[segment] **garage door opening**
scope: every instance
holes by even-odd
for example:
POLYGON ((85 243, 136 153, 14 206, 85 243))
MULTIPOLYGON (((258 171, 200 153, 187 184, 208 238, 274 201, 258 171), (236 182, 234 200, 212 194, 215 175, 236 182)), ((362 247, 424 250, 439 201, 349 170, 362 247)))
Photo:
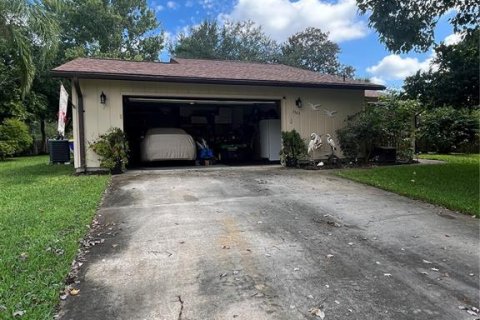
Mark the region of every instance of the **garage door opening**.
POLYGON ((278 163, 281 143, 280 100, 253 100, 155 97, 125 96, 123 100, 124 128, 128 138, 130 147, 130 167, 204 164, 204 153, 199 145, 204 140, 212 151, 214 158, 209 163, 235 164, 278 163))

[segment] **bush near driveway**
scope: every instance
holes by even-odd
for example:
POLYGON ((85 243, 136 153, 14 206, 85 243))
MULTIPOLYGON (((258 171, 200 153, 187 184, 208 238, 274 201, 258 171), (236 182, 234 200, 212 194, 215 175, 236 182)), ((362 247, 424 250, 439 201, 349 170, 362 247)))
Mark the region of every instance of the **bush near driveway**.
POLYGON ((363 162, 368 162, 375 147, 394 147, 397 151, 397 156, 398 160, 407 161, 411 161, 413 156, 412 141, 414 134, 414 116, 420 104, 413 100, 404 100, 400 99, 397 93, 392 92, 380 98, 380 102, 374 105, 369 105, 363 110, 354 115, 348 117, 344 127, 336 131, 342 151, 346 158, 352 161, 355 161, 363 156, 363 162))
POLYGON ((79 247, 79 241, 86 233, 95 211, 109 180, 109 176, 74 176, 72 166, 56 165, 48 165, 48 156, 9 159, 0 163, 0 319, 11 319, 16 311, 24 312, 22 319, 51 319, 54 314, 60 291, 64 286, 64 281, 79 247))
POLYGON ((480 154, 470 155, 425 155, 421 158, 442 160, 447 162, 445 164, 427 165, 411 165, 380 167, 365 169, 352 169, 340 171, 338 175, 353 180, 398 193, 412 198, 426 201, 465 213, 480 217, 479 196, 479 174, 480 154))
POLYGON ((425 111, 418 116, 419 122, 417 146, 422 152, 428 152, 449 153, 453 151, 460 152, 469 152, 460 150, 470 150, 471 153, 479 150, 479 126, 480 110, 458 109, 451 107, 444 106, 439 108, 425 111))

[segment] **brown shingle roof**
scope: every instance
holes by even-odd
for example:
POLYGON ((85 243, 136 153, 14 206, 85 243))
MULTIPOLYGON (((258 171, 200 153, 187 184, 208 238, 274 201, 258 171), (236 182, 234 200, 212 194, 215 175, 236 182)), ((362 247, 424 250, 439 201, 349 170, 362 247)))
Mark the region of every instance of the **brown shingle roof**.
POLYGON ((344 88, 382 90, 384 86, 351 79, 344 79, 342 77, 327 75, 279 64, 267 64, 247 62, 191 59, 172 59, 171 63, 151 62, 142 62, 108 59, 84 58, 78 58, 51 70, 55 76, 66 77, 105 79, 139 80, 150 81, 233 84, 304 87, 339 87, 344 88))

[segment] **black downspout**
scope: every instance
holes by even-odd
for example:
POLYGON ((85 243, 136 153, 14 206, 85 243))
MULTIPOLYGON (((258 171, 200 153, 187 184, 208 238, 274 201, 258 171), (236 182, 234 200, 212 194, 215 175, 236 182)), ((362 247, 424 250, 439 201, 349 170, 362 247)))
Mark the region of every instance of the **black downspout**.
POLYGON ((84 115, 84 106, 83 95, 80 87, 78 78, 73 78, 73 83, 76 91, 78 103, 78 113, 79 135, 79 141, 80 163, 80 168, 85 174, 87 170, 86 165, 86 152, 85 148, 84 115))

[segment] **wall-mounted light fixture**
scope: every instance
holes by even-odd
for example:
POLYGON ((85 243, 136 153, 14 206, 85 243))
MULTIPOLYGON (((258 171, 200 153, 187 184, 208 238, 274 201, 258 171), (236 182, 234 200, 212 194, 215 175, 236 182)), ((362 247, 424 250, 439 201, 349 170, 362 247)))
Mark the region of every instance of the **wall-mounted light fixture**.
POLYGON ((300 97, 298 97, 295 102, 295 103, 297 107, 297 108, 301 108, 303 107, 303 103, 300 97))
POLYGON ((107 97, 106 96, 104 92, 102 91, 100 95, 100 102, 101 104, 105 104, 106 102, 107 97))

